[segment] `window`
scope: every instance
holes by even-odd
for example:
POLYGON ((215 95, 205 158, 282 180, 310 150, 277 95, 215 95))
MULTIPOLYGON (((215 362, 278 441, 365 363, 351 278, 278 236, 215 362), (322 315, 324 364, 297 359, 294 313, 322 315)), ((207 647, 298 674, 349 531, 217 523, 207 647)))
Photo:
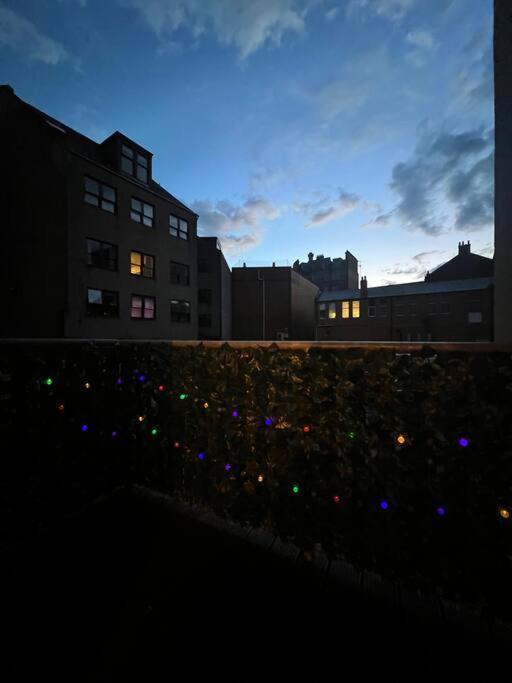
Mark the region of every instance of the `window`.
POLYGON ((323 320, 327 319, 327 304, 325 303, 321 303, 318 310, 319 312, 319 320, 323 320))
POLYGON ((416 303, 414 302, 408 304, 408 310, 409 316, 416 316, 416 303))
POLYGON ((118 257, 117 246, 112 244, 91 239, 86 239, 87 257, 87 265, 93 266, 99 268, 116 271, 118 267, 118 257))
POLYGON ((212 295, 212 291, 209 289, 199 289, 198 292, 198 303, 200 304, 204 304, 211 305, 212 295))
POLYGON ((350 302, 348 301, 343 301, 342 304, 342 318, 349 318, 350 314, 350 302))
POLYGON ((442 315, 446 315, 450 313, 449 304, 449 303, 445 301, 441 301, 443 302, 440 302, 440 312, 442 315))
POLYGON ((334 303, 329 303, 329 310, 328 315, 329 319, 335 319, 336 317, 336 304, 334 303))
POLYGON ((355 318, 359 318, 360 316, 360 302, 358 301, 352 301, 352 317, 355 318))
POLYGON ((209 273, 210 271, 209 263, 207 262, 202 261, 198 262, 198 272, 201 273, 209 273))
POLYGON ((155 319, 155 297, 132 295, 131 300, 131 319, 142 319, 151 320, 155 319))
POLYGON ((178 300, 171 300, 171 322, 190 322, 190 304, 188 301, 178 300))
POLYGON ((397 316, 404 316, 404 304, 398 304, 398 302, 395 306, 395 311, 397 316))
POLYGON ((436 302, 428 302, 427 307, 427 311, 428 315, 436 315, 436 302))
MULTIPOLYGON (((188 222, 185 220, 177 217, 173 215, 169 215, 169 232, 171 236, 178 237, 187 241, 188 237, 188 222)), ((208 272, 206 271, 199 271, 202 272, 208 272)))
POLYGON ((144 156, 136 152, 131 148, 123 144, 121 148, 121 167, 122 171, 132 176, 145 183, 148 183, 148 159, 144 156))
POLYGON ((134 251, 132 250, 130 260, 130 274, 150 278, 154 278, 154 257, 150 255, 134 251))
POLYGON ((481 323, 482 321, 482 314, 483 313, 474 311, 468 313, 468 323, 481 323))
POLYGON ((115 213, 116 205, 116 193, 115 189, 92 178, 85 176, 84 179, 84 202, 102 209, 111 213, 115 213))
POLYGON ((373 302, 372 304, 368 303, 368 317, 375 317, 376 315, 376 306, 373 302))
POLYGON ((88 288, 87 291, 87 308, 86 306, 87 315, 101 317, 118 317, 119 311, 118 292, 88 288))
POLYGON ((198 316, 198 323, 199 327, 206 328, 210 328, 212 325, 212 319, 210 314, 202 314, 198 316))
POLYGON ((186 285, 187 287, 190 283, 190 269, 187 265, 171 261, 170 264, 170 279, 172 284, 186 285))
POLYGON ((153 227, 154 209, 152 205, 144 203, 142 201, 132 197, 131 204, 131 211, 130 215, 132 220, 143 224, 149 227, 153 227))

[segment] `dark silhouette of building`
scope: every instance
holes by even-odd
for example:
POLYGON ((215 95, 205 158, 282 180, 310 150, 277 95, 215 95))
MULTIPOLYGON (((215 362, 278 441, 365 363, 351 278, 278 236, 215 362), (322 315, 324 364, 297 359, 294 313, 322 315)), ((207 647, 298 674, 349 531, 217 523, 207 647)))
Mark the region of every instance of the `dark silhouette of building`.
POLYGON ((318 287, 289 267, 252 267, 232 268, 232 322, 233 340, 314 340, 315 324, 315 300, 318 294, 318 287))
POLYGON ((0 336, 7 337, 158 338, 197 338, 197 265, 196 228, 198 216, 152 179, 152 153, 117 131, 99 144, 18 98, 11 87, 0 85, 0 141, 8 172, 4 173, 2 231, 4 262, 0 275, 4 297, 3 313, 0 319, 0 336))
POLYGON ((417 282, 369 288, 362 280, 360 289, 321 293, 317 302, 317 340, 377 341, 493 341, 493 277, 469 279, 434 282, 417 282))
POLYGON ((502 343, 512 343, 512 205, 511 179, 512 174, 512 11, 510 0, 494 0, 494 82, 495 104, 495 319, 496 341, 502 343))
POLYGON ((197 243, 198 249, 198 320, 199 338, 205 340, 231 339, 231 272, 222 252, 219 240, 215 237, 198 237, 197 243))
POLYGON ((293 265, 294 270, 318 286, 321 291, 333 291, 347 289, 357 289, 358 285, 358 261, 349 251, 345 251, 345 259, 340 257, 332 259, 319 254, 315 260, 313 252, 308 253, 308 262, 300 262, 296 260, 293 265))
POLYGON ((490 277, 494 275, 494 263, 492 259, 471 253, 471 246, 469 240, 467 244, 463 242, 459 242, 457 255, 447 262, 442 264, 425 275, 425 281, 430 282, 436 282, 486 277, 490 277))

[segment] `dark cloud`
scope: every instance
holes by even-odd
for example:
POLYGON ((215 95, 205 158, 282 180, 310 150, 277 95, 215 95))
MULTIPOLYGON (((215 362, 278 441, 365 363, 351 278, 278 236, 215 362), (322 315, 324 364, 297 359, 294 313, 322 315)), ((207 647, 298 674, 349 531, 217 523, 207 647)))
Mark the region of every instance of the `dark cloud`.
POLYGON ((341 218, 358 208, 362 203, 360 198, 355 194, 347 192, 339 187, 336 196, 323 197, 314 201, 302 203, 296 205, 296 210, 305 213, 307 221, 306 227, 315 227, 331 221, 337 218, 341 218))
POLYGON ((419 127, 416 147, 410 159, 394 165, 390 186, 401 198, 395 209, 405 228, 413 230, 420 230, 429 235, 438 235, 451 227, 448 218, 439 214, 439 206, 447 199, 455 215, 455 229, 460 230, 478 230, 488 226, 492 216, 493 193, 492 180, 492 164, 493 132, 481 128, 459 133, 454 133, 433 129, 424 123, 419 127))

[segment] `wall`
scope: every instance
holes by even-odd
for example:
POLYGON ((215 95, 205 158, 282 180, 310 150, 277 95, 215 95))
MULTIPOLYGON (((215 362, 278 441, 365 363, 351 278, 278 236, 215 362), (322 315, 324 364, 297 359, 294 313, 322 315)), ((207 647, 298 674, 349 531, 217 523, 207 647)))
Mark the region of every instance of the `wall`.
POLYGON ((315 336, 316 306, 315 302, 319 291, 318 287, 294 271, 291 272, 291 324, 290 339, 297 340, 313 340, 315 336))

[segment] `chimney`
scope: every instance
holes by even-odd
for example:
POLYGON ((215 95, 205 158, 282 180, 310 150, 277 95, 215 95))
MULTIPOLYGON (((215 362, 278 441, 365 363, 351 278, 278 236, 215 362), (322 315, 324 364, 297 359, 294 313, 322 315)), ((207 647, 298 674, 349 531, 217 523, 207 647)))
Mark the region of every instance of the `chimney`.
POLYGON ((309 252, 308 254, 308 258, 309 262, 313 261, 314 256, 313 252, 309 252))
POLYGON ((367 279, 365 275, 364 277, 361 278, 360 287, 360 292, 361 298, 366 298, 368 295, 367 279))
POLYGON ((467 245, 463 242, 459 242, 458 249, 458 254, 460 255, 471 254, 471 249, 470 242, 469 239, 467 245))

